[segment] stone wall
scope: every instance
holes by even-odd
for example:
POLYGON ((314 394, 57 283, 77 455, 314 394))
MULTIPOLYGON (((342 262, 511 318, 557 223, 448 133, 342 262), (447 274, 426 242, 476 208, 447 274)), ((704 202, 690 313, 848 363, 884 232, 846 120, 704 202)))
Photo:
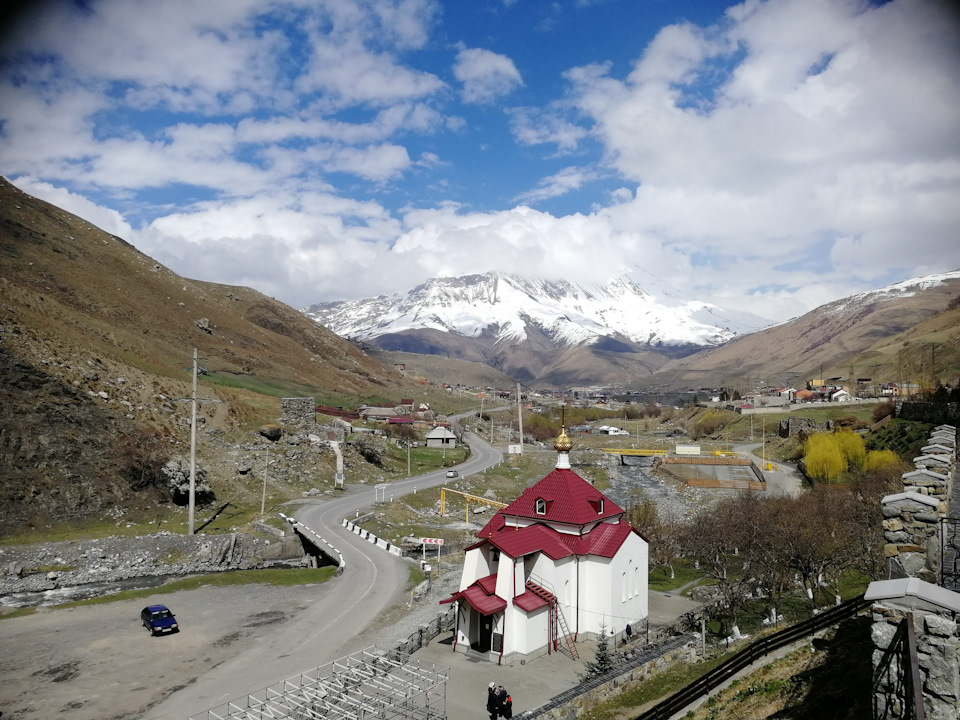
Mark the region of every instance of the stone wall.
POLYGON ((439 613, 429 622, 419 625, 417 630, 405 638, 400 638, 391 649, 410 654, 428 645, 430 641, 442 633, 453 629, 455 620, 455 610, 452 603, 446 612, 439 613))
POLYGON ((834 424, 832 420, 828 420, 824 422, 818 422, 807 418, 795 417, 791 417, 780 421, 779 426, 778 435, 785 438, 797 435, 803 432, 808 434, 819 432, 828 432, 833 430, 834 424))
POLYGON ((305 398, 281 398, 281 424, 286 427, 291 427, 303 429, 312 429, 316 424, 316 400, 310 396, 305 398))
MULTIPOLYGON (((926 455, 913 459, 916 469, 902 475, 903 492, 884 497, 881 502, 883 518, 884 548, 888 579, 915 577, 935 584, 939 578, 941 559, 940 521, 948 512, 948 498, 952 495, 956 473, 956 451, 952 454, 926 455)), ((930 433, 930 442, 939 439, 955 447, 956 428, 941 424, 930 433)))
MULTIPOLYGON (((954 612, 941 609, 916 609, 912 607, 915 603, 905 603, 894 600, 873 603, 872 610, 874 623, 871 634, 874 646, 873 661, 874 668, 880 667, 901 622, 913 622, 917 643, 917 651, 926 720, 956 720, 960 715, 960 634, 954 612)), ((901 666, 899 658, 894 658, 890 667, 876 680, 874 702, 875 718, 896 718, 909 717, 904 706, 910 699, 904 697, 901 679, 907 669, 901 666)))
POLYGON ((887 579, 914 577, 935 583, 939 575, 940 562, 939 519, 947 511, 947 502, 914 492, 906 492, 884 497, 882 501, 884 552, 887 563, 887 579))
POLYGON ((265 540, 246 533, 235 533, 227 535, 185 535, 161 532, 153 535, 133 537, 113 537, 82 541, 64 541, 4 547, 0 549, 0 594, 40 592, 92 583, 114 582, 132 578, 181 575, 263 567, 269 563, 264 555, 284 555, 284 559, 303 556, 302 549, 286 548, 293 556, 281 550, 282 542, 265 540))

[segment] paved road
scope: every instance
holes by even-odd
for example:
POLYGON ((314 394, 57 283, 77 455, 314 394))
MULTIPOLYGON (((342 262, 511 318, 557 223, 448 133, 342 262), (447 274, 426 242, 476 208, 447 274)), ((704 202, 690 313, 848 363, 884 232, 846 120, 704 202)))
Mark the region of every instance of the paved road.
POLYGON ((759 459, 753 454, 754 450, 761 447, 762 443, 755 442, 735 445, 733 449, 739 454, 747 456, 761 467, 767 483, 767 494, 771 496, 782 495, 789 495, 795 497, 801 493, 803 488, 803 480, 801 474, 796 468, 769 459, 763 460, 759 459))
MULTIPOLYGON (((276 630, 265 632, 255 647, 216 667, 150 710, 141 720, 167 720, 189 717, 360 649, 357 636, 400 597, 408 580, 408 564, 343 528, 340 521, 375 503, 375 490, 369 486, 348 486, 343 495, 333 500, 305 506, 297 512, 297 519, 326 539, 342 553, 346 566, 345 574, 324 586, 316 603, 293 620, 276 630)), ((472 451, 471 458, 457 467, 462 476, 479 472, 501 461, 502 454, 476 435, 469 433, 467 439, 472 451)), ((395 497, 445 483, 445 471, 441 470, 390 484, 390 493, 395 497)))

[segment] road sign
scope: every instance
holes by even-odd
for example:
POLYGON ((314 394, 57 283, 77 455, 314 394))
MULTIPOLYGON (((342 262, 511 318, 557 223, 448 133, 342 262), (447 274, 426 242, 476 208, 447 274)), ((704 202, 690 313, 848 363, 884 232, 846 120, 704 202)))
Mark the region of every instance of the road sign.
POLYGON ((444 544, 444 540, 441 538, 420 538, 419 540, 421 544, 442 545, 444 544))

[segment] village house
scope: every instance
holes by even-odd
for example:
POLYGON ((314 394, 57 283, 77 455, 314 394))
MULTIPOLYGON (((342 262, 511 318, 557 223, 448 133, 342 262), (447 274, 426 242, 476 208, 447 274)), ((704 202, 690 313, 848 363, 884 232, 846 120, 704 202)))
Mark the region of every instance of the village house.
POLYGON ((434 448, 454 448, 457 446, 456 435, 446 427, 442 426, 437 426, 428 433, 425 438, 427 447, 434 448))
POLYGON ((572 444, 564 430, 554 444, 558 454, 556 468, 496 514, 478 534, 478 541, 467 548, 459 590, 441 603, 457 603, 454 650, 476 652, 499 664, 563 649, 576 655, 574 642, 600 634, 623 634, 628 625, 636 625, 648 616, 648 542, 630 527, 621 509, 570 468, 569 454, 572 444))

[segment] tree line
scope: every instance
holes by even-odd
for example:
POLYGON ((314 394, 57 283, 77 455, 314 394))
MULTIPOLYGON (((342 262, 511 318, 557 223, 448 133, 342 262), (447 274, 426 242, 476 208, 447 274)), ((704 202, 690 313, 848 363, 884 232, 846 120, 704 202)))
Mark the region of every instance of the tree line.
POLYGON ((900 461, 874 469, 857 468, 852 472, 849 486, 841 490, 818 487, 795 496, 765 497, 761 492, 744 492, 702 508, 694 517, 674 521, 660 517, 653 502, 647 501, 628 509, 630 524, 649 541, 651 565, 666 569, 672 576, 675 565, 683 560, 696 566, 707 582, 715 585, 718 612, 736 627, 741 608, 748 597, 765 597, 773 620, 786 594, 803 594, 812 609, 838 601, 839 585, 842 573, 855 570, 872 580, 883 578, 884 568, 881 498, 900 487, 900 475, 907 469, 900 461))

